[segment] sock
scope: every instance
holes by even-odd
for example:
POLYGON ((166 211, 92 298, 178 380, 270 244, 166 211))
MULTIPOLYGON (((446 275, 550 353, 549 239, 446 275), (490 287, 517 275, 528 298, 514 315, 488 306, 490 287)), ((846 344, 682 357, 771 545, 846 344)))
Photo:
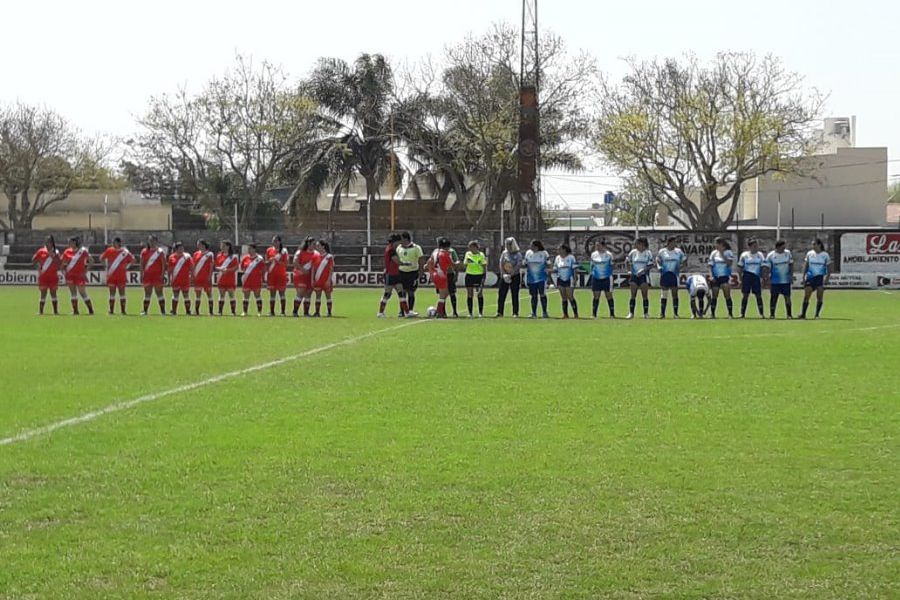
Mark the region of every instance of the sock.
POLYGON ((326 302, 326 306, 327 314, 328 316, 332 316, 333 303, 333 299, 327 299, 326 302))
POLYGON ((801 317, 805 319, 807 312, 809 303, 808 300, 804 300, 802 304, 802 308, 801 317))
POLYGON ((568 317, 568 308, 569 304, 568 300, 564 299, 562 301, 562 309, 564 317, 568 317))
POLYGON ((249 301, 248 299, 244 299, 242 303, 243 311, 244 314, 246 314, 248 310, 249 306, 249 301))
POLYGON ((592 316, 596 318, 598 314, 599 305, 600 301, 599 298, 594 298, 592 302, 592 316))
POLYGON ((379 311, 378 309, 379 314, 383 314, 389 301, 392 294, 390 293, 385 293, 382 298, 379 304, 379 311))
POLYGON ((304 298, 302 304, 303 302, 303 312, 304 316, 309 316, 310 306, 310 299, 306 298, 304 298))
POLYGON ((208 305, 208 312, 211 317, 214 313, 214 303, 212 299, 210 298, 209 297, 207 301, 208 305))
POLYGON ((577 302, 574 297, 573 299, 572 297, 571 304, 573 312, 573 316, 578 319, 578 309, 577 302))
POLYGON ((262 314, 263 310, 263 301, 261 297, 257 297, 256 301, 257 313, 258 314, 262 314))
POLYGON ((402 314, 405 315, 409 313, 409 307, 406 295, 402 293, 399 297, 400 310, 402 314))
POLYGON ((716 317, 717 299, 713 298, 710 302, 710 312, 712 317, 716 317))
POLYGON ((286 297, 282 294, 280 297, 280 314, 285 317, 286 311, 286 297))
POLYGON ((88 309, 89 314, 93 315, 94 313, 92 302, 89 298, 84 298, 83 300, 86 305, 88 309))
POLYGON ((731 298, 727 298, 729 299, 726 299, 726 304, 729 316, 733 316, 733 301, 731 298))
POLYGON ((223 314, 225 301, 224 300, 220 298, 218 302, 218 314, 221 316, 223 314))
POLYGON ((649 299, 645 299, 647 300, 643 300, 643 311, 644 315, 649 315, 649 311, 650 305, 649 299))
MULTIPOLYGON (((297 317, 299 314, 299 310, 302 303, 302 300, 299 298, 295 298, 294 302, 293 311, 293 316, 297 317)), ((381 312, 383 312, 384 301, 383 303, 382 301, 382 307, 380 311, 381 312)))
POLYGON ((471 297, 467 297, 467 307, 468 313, 471 317, 473 314, 473 298, 471 297))
POLYGON ((157 299, 159 310, 161 315, 164 315, 166 311, 165 310, 165 302, 163 298, 159 297, 157 299))
POLYGON ((690 301, 690 306, 691 312, 694 317, 698 317, 699 315, 698 308, 697 310, 696 302, 695 298, 691 298, 690 301))
POLYGON ((747 306, 748 302, 748 297, 744 296, 741 300, 741 309, 740 316, 743 317, 745 316, 747 306))
POLYGON ((149 297, 145 297, 143 301, 143 310, 142 312, 146 313, 148 312, 151 301, 149 297))
POLYGON ((785 301, 787 316, 792 318, 792 302, 788 299, 785 300, 785 301))
POLYGON ((44 300, 43 298, 39 300, 39 314, 42 315, 44 314, 45 298, 44 300))
POLYGON ((274 298, 275 297, 271 297, 269 302, 270 316, 274 316, 275 314, 275 308, 276 302, 274 298))
POLYGON ((483 316, 484 310, 484 299, 483 295, 479 295, 478 298, 478 304, 479 314, 483 316))
POLYGON ((457 305, 457 296, 454 294, 449 296, 451 303, 453 314, 456 315, 458 314, 457 305))
POLYGON ((236 299, 232 299, 231 298, 230 303, 231 314, 234 316, 236 315, 237 303, 236 299))
POLYGON ((817 299, 816 307, 816 311, 815 313, 816 317, 819 317, 823 306, 823 301, 818 301, 817 299))
POLYGON ((531 296, 531 301, 532 315, 536 315, 537 311, 537 308, 538 300, 535 294, 531 296))
POLYGON ((631 298, 629 302, 629 313, 633 315, 635 311, 636 304, 636 300, 635 298, 631 298))
POLYGON ((120 309, 122 315, 126 314, 126 298, 121 296, 119 300, 120 304, 120 309))
POLYGON ((316 298, 315 303, 315 313, 313 313, 317 316, 320 314, 321 300, 316 298))
POLYGON ((615 306, 614 299, 611 298, 607 300, 607 302, 610 316, 613 317, 615 316, 615 306))
POLYGON ((542 309, 543 314, 546 315, 547 313, 548 300, 545 294, 540 296, 540 301, 542 309))
POLYGON ((115 296, 111 295, 108 300, 109 312, 110 314, 114 313, 115 303, 115 296))
POLYGON ((54 314, 56 315, 60 314, 58 312, 58 299, 54 298, 51 301, 53 309, 54 314))
POLYGON ((673 306, 673 312, 674 316, 678 316, 679 312, 679 300, 677 297, 673 299, 672 308, 673 306))
POLYGON ((668 299, 666 298, 662 298, 661 301, 661 311, 660 313, 663 318, 666 316, 667 305, 668 299))
POLYGON ((72 307, 73 311, 73 314, 79 314, 78 306, 78 302, 77 299, 72 299, 71 302, 72 307))
POLYGON ((179 303, 177 297, 173 297, 172 303, 172 307, 171 311, 173 315, 177 314, 178 307, 179 303))
POLYGON ((756 295, 756 300, 758 311, 758 312, 761 317, 764 316, 764 305, 763 300, 761 295, 756 295))
POLYGON ((194 314, 199 316, 200 312, 200 307, 201 303, 200 299, 195 299, 194 304, 194 314))
POLYGON ((407 300, 409 308, 410 311, 414 310, 415 302, 416 298, 415 293, 414 291, 410 291, 408 294, 408 300, 407 300))
POLYGON ((445 299, 439 299, 437 305, 437 314, 440 316, 445 316, 446 314, 445 299))
POLYGON ((777 306, 778 300, 778 295, 773 294, 770 299, 770 317, 774 319, 776 315, 777 306))

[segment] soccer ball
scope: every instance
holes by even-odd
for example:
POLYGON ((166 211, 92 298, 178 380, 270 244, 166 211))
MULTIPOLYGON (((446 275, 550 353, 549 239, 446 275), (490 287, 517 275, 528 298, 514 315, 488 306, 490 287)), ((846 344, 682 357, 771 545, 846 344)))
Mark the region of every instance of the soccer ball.
POLYGON ((435 318, 437 314, 437 310, 434 306, 429 306, 427 309, 426 314, 428 318, 435 318))

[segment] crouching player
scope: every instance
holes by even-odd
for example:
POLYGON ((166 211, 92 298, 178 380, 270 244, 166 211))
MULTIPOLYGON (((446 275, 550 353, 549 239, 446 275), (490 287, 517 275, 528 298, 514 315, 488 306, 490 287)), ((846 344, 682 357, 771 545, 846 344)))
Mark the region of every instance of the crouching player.
POLYGON ((199 317, 202 294, 206 295, 209 315, 213 317, 212 275, 216 260, 214 255, 210 248, 209 243, 202 239, 197 242, 197 249, 192 256, 193 268, 192 274, 194 291, 194 315, 199 317))
POLYGON ((109 293, 109 306, 108 311, 110 315, 114 314, 116 295, 118 291, 121 315, 126 315, 126 297, 127 267, 134 261, 134 257, 128 249, 122 246, 120 237, 116 237, 113 241, 113 245, 107 248, 100 257, 107 267, 107 285, 109 293))
POLYGON ((705 303, 709 293, 709 286, 706 277, 702 275, 696 274, 687 278, 687 287, 690 299, 690 304, 692 315, 691 319, 700 319, 704 317, 706 309, 705 303))
POLYGON ((51 235, 46 238, 45 245, 36 251, 32 258, 32 262, 38 267, 38 285, 40 294, 39 309, 39 314, 43 316, 47 293, 51 296, 53 314, 58 316, 58 299, 57 295, 58 283, 58 270, 60 262, 60 256, 55 244, 55 238, 51 235))
POLYGON ((319 257, 316 261, 312 278, 313 290, 316 293, 314 317, 320 317, 321 301, 321 297, 324 292, 326 299, 326 308, 328 317, 332 317, 333 304, 332 295, 333 287, 332 278, 334 267, 334 257, 330 252, 330 246, 326 240, 319 240, 316 245, 316 249, 319 257))
POLYGON ((263 303, 261 292, 264 270, 263 264, 265 259, 262 255, 258 254, 255 244, 250 244, 248 247, 248 254, 243 257, 241 263, 241 267, 243 272, 242 283, 243 309, 242 316, 247 316, 249 305, 251 295, 255 297, 257 309, 257 316, 261 316, 263 311, 263 303))
POLYGON ((184 251, 183 243, 179 242, 175 242, 171 253, 168 259, 170 284, 173 292, 171 310, 173 316, 177 314, 179 302, 179 296, 184 299, 185 311, 187 315, 191 315, 190 304, 190 298, 191 272, 193 267, 191 255, 184 251))

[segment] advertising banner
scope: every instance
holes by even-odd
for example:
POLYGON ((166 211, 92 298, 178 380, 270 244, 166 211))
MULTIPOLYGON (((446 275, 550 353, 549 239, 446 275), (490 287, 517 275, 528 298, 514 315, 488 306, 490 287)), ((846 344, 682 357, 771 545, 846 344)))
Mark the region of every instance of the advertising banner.
POLYGON ((841 259, 840 272, 845 273, 888 273, 900 276, 900 232, 878 232, 876 233, 846 233, 841 236, 841 259))

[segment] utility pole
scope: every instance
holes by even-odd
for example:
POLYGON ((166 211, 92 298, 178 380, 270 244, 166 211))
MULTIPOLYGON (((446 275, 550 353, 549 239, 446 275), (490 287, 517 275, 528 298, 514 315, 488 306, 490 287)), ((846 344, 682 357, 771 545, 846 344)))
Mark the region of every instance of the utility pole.
POLYGON ((539 40, 538 9, 538 0, 522 0, 520 43, 520 81, 518 152, 518 191, 521 196, 528 199, 529 212, 536 213, 531 215, 539 231, 543 231, 542 198, 541 192, 540 127, 539 103, 541 78, 541 62, 539 40))

